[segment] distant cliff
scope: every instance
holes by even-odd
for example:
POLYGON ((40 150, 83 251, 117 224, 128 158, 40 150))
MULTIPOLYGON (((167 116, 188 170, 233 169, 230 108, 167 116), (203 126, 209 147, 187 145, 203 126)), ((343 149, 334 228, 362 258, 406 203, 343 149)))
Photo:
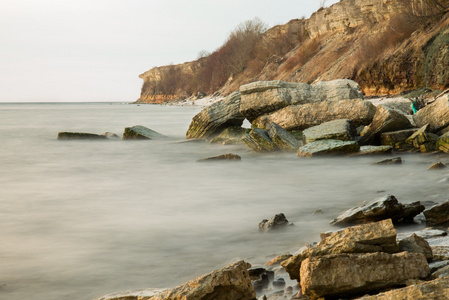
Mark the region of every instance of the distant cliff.
POLYGON ((352 79, 358 82, 366 95, 380 95, 395 94, 408 90, 423 88, 443 89, 449 86, 449 0, 394 0, 343 0, 327 8, 321 8, 308 19, 297 19, 261 32, 256 22, 246 24, 231 35, 224 45, 208 56, 187 63, 154 68, 138 76, 144 81, 139 102, 144 103, 155 103, 168 102, 194 95, 201 95, 218 93, 225 95, 237 89, 240 85, 259 80, 279 80, 309 83, 316 81, 341 78, 352 79))

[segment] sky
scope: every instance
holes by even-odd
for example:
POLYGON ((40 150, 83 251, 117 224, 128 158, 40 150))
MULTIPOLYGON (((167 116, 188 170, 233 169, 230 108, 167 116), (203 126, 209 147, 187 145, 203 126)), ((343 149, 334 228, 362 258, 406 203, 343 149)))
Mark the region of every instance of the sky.
MULTIPOLYGON (((231 31, 242 22, 258 17, 269 26, 287 23, 291 19, 308 17, 319 8, 322 1, 314 0, 121 0, 0 0, 0 102, 21 102, 134 101, 139 97, 142 81, 138 76, 152 67, 195 60, 201 51, 213 52, 224 42, 231 31)), ((338 2, 338 0, 327 0, 325 6, 338 2)))

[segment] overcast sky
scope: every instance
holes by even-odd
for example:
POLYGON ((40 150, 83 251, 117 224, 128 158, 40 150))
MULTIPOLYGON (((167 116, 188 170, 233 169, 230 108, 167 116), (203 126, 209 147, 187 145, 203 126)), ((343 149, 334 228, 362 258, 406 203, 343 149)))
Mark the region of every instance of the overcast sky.
MULTIPOLYGON (((201 50, 213 51, 221 45, 232 30, 241 22, 258 17, 271 27, 303 16, 308 17, 320 7, 320 0, 127 0, 0 0, 0 102, 51 101, 134 101, 139 97, 142 80, 137 76, 155 66, 195 60, 201 50)), ((326 7, 339 1, 328 0, 326 7)))

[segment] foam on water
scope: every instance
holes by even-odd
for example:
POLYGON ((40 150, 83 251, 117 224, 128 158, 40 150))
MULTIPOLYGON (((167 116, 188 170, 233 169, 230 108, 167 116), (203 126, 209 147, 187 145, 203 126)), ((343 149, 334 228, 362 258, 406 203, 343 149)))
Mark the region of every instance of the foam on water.
POLYGON ((294 252, 305 244, 318 240, 320 232, 332 229, 329 223, 339 212, 386 194, 393 194, 403 203, 422 200, 445 201, 449 184, 447 171, 429 172, 428 167, 436 161, 449 162, 445 155, 401 155, 406 162, 400 166, 374 166, 369 164, 383 158, 375 157, 329 158, 315 159, 299 158, 294 154, 255 154, 243 146, 221 146, 202 143, 181 143, 192 118, 200 108, 114 104, 0 104, 0 235, 2 239, 0 249, 0 299, 91 299, 120 290, 171 287, 239 259, 244 259, 256 266, 284 252, 294 252), (143 125, 171 137, 165 140, 139 141, 57 141, 58 131, 75 131, 95 133, 110 131, 121 135, 124 127, 143 125), (258 222, 281 212, 296 225, 285 231, 267 235, 258 232, 258 222), (227 162, 195 163, 197 159, 229 152, 242 155, 242 162, 227 162), (317 209, 321 209, 324 214, 312 214, 317 209))

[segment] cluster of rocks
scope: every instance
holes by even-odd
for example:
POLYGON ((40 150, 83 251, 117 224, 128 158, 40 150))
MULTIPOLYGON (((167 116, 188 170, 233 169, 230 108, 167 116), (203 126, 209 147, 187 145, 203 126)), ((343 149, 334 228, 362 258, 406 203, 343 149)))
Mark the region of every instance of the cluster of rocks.
MULTIPOLYGON (((130 127, 126 127, 122 136, 122 140, 148 140, 165 138, 167 137, 159 133, 144 126, 137 125, 130 127)), ((59 132, 57 138, 59 140, 100 140, 117 139, 121 139, 116 133, 106 132, 102 134, 98 134, 79 132, 59 132)))
POLYGON ((394 150, 399 151, 417 151, 424 152, 441 151, 449 153, 449 95, 442 95, 437 100, 421 109, 414 115, 409 115, 407 110, 396 106, 387 103, 375 105, 364 99, 357 83, 350 80, 339 80, 320 82, 312 85, 278 81, 256 82, 244 85, 238 90, 222 100, 204 109, 194 117, 186 134, 187 139, 205 139, 213 143, 234 144, 243 142, 256 152, 295 151, 300 156, 312 156, 326 154, 353 154, 357 155, 390 153, 394 150), (241 127, 245 119, 251 122, 251 129, 245 129, 241 127))

